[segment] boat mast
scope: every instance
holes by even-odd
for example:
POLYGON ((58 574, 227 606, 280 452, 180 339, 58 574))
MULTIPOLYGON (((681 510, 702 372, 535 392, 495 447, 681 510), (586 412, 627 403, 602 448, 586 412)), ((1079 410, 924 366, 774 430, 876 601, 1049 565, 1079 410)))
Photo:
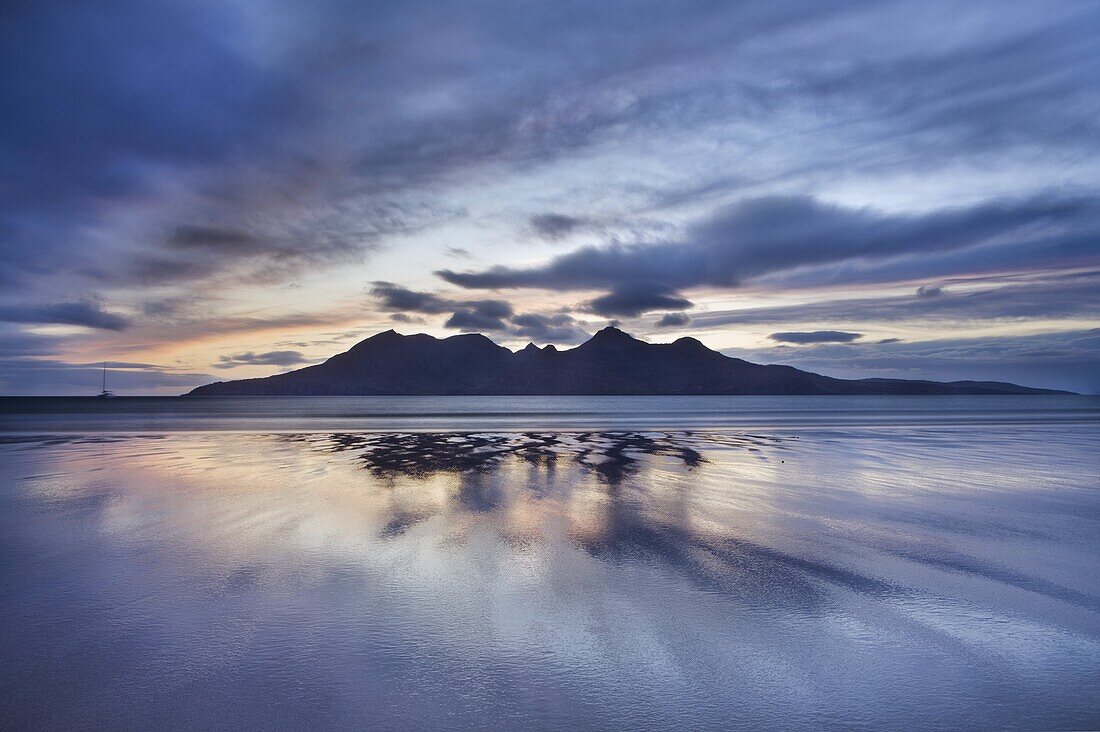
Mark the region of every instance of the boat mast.
POLYGON ((106 394, 106 372, 107 362, 105 361, 103 362, 102 383, 102 392, 106 394))

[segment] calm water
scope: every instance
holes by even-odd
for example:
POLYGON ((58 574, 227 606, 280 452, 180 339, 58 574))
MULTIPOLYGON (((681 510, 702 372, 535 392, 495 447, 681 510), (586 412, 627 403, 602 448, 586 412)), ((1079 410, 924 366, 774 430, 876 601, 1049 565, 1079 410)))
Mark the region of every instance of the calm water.
POLYGON ((685 429, 747 427, 801 427, 827 425, 929 425, 1100 422, 1100 396, 854 396, 728 396, 434 397, 221 397, 213 398, 129 397, 110 399, 0 397, 0 431, 39 432, 168 431, 199 430, 270 431, 374 430, 431 431, 605 429, 685 429))
POLYGON ((1100 716, 1100 402, 1093 398, 810 398, 61 400, 0 402, 0 728, 246 728, 321 729, 345 727, 710 729, 714 728, 1097 728, 1100 716))

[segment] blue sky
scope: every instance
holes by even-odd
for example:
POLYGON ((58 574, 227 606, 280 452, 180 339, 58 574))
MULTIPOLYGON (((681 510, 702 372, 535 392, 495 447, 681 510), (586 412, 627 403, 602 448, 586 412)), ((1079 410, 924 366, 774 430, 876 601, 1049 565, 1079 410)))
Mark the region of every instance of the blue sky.
POLYGON ((1094 65, 1100 54, 1100 7, 1094 3, 328 2, 8 3, 0 27, 0 393, 92 393, 98 386, 97 362, 112 361, 114 383, 122 393, 177 393, 209 380, 262 375, 314 362, 382 329, 443 335, 478 330, 506 345, 575 343, 610 322, 651 341, 691 335, 731 355, 810 368, 833 375, 1000 379, 1093 392, 1100 389, 1100 88, 1094 65))

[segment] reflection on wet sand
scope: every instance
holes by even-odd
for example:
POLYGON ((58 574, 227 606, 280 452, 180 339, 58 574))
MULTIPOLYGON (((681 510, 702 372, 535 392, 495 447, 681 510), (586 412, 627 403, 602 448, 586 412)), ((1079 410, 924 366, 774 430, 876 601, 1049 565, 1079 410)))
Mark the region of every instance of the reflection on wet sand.
MULTIPOLYGON (((1056 697, 1064 716, 1030 717, 1046 723, 1087 719, 1088 698, 1070 683, 1100 654, 1099 584, 1080 572, 1097 550, 1090 517, 1097 501, 1082 487, 1095 478, 1090 435, 1062 435, 1056 450, 1019 432, 983 438, 924 430, 893 436, 831 432, 807 436, 651 431, 633 432, 202 434, 98 438, 5 438, 0 476, 18 490, 3 496, 0 542, 21 565, 0 606, 27 641, 13 656, 22 674, 0 672, 0 680, 20 688, 39 671, 76 685, 80 663, 51 664, 40 647, 99 648, 99 637, 164 655, 198 694, 213 694, 225 647, 238 655, 224 672, 253 684, 235 721, 265 719, 259 708, 311 725, 310 704, 335 693, 357 721, 366 710, 399 727, 398 701, 375 688, 435 689, 414 711, 435 725, 551 726, 592 719, 605 726, 711 726, 719 720, 802 726, 818 720, 825 700, 838 722, 892 727, 913 720, 935 725, 965 719, 1010 721, 1056 697), (319 667, 334 685, 318 692, 307 680, 319 667), (33 552, 18 542, 26 535, 49 547, 33 552), (40 587, 64 587, 57 602, 40 587), (309 670, 288 660, 312 658, 309 670)), ((165 671, 135 668, 125 682, 147 690, 165 671)), ((89 651, 90 668, 104 661, 89 651)))
MULTIPOLYGON (((686 443, 692 433, 592 433, 526 433, 389 433, 385 434, 353 433, 288 435, 284 438, 304 441, 314 447, 334 452, 355 451, 365 467, 379 477, 422 476, 437 472, 457 472, 492 469, 508 458, 516 458, 529 463, 550 465, 560 458, 569 459, 590 469, 609 484, 617 484, 639 467, 639 455, 676 457, 688 468, 698 467, 703 460, 701 453, 686 443)), ((750 445, 779 440, 772 438, 722 436, 724 440, 750 445)))
MULTIPOLYGON (((760 435, 669 433, 535 433, 495 434, 460 433, 328 434, 282 435, 281 439, 300 441, 322 451, 354 453, 356 460, 376 477, 426 479, 439 472, 458 476, 458 489, 450 497, 464 508, 478 512, 499 509, 505 501, 494 489, 498 484, 483 477, 511 459, 549 473, 560 460, 569 461, 596 476, 601 483, 613 489, 652 465, 647 459, 659 456, 674 458, 688 472, 706 463, 700 448, 720 446, 745 449, 768 461, 761 448, 783 446, 791 440, 760 435)), ((729 528, 695 526, 689 518, 689 484, 681 479, 675 486, 676 505, 657 512, 643 497, 615 490, 602 493, 599 503, 588 502, 586 511, 570 511, 569 540, 590 554, 603 559, 648 557, 674 567, 702 586, 757 596, 781 585, 789 601, 813 605, 821 594, 814 581, 827 581, 857 591, 882 595, 900 590, 888 583, 818 561, 803 559, 729 534, 729 528)), ((435 514, 404 510, 395 504, 381 534, 394 537, 435 514)), ((503 535, 533 541, 532 535, 505 524, 497 526, 503 535)), ((523 490, 539 493, 540 476, 528 474, 523 490)))
MULTIPOLYGON (((427 479, 440 472, 457 476, 458 486, 449 498, 462 508, 476 512, 492 511, 510 503, 513 509, 526 502, 518 496, 503 497, 499 482, 485 477, 510 460, 531 466, 538 472, 526 474, 520 492, 546 496, 540 488, 561 461, 568 461, 593 475, 608 489, 594 502, 579 490, 564 503, 570 505, 567 535, 572 544, 601 559, 648 557, 683 571, 694 583, 756 595, 768 585, 782 584, 790 598, 810 602, 820 594, 812 583, 815 578, 863 590, 885 591, 888 585, 827 564, 803 560, 728 534, 730 527, 695 526, 690 519, 690 482, 675 463, 661 465, 663 471, 681 476, 669 493, 675 498, 656 512, 638 472, 653 469, 651 457, 670 457, 689 473, 707 462, 700 449, 719 446, 750 451, 759 459, 768 460, 760 448, 781 446, 789 439, 753 435, 670 433, 528 433, 513 434, 433 433, 282 435, 280 439, 301 441, 323 451, 352 453, 361 466, 380 479, 427 479), (628 478, 636 479, 635 494, 615 490, 628 478)), ((380 534, 390 538, 439 513, 454 513, 440 505, 432 512, 405 509, 395 502, 380 534)), ((523 505, 528 530, 522 531, 506 520, 494 523, 501 536, 528 543, 543 538, 530 528, 533 506, 523 505)), ((506 511, 511 521, 519 520, 518 510, 506 511)), ((568 486, 584 487, 575 481, 568 486)))

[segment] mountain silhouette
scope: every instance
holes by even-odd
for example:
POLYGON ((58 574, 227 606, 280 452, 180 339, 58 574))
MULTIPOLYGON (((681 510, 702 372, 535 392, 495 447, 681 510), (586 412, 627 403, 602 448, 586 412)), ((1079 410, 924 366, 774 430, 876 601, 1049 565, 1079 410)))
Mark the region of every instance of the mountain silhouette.
POLYGON ((188 396, 307 395, 766 395, 1041 394, 1067 393, 996 382, 945 382, 887 379, 846 380, 828 377, 782 365, 761 365, 724 355, 687 336, 667 344, 654 344, 636 339, 615 327, 606 327, 580 346, 567 350, 529 345, 517 353, 498 345, 482 334, 466 334, 440 339, 425 334, 401 335, 392 330, 379 333, 317 365, 267 377, 213 383, 193 389, 188 396))

